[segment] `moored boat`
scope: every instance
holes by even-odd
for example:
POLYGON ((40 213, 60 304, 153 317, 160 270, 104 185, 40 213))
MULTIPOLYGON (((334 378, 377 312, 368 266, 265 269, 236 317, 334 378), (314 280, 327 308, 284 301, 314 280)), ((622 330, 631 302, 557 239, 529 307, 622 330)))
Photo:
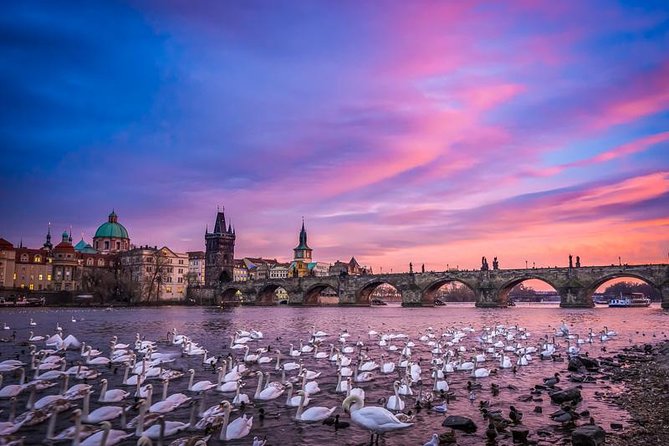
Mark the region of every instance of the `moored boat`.
POLYGON ((651 300, 642 293, 632 293, 628 296, 623 296, 621 293, 619 298, 614 298, 609 301, 609 307, 647 307, 651 305, 651 300))

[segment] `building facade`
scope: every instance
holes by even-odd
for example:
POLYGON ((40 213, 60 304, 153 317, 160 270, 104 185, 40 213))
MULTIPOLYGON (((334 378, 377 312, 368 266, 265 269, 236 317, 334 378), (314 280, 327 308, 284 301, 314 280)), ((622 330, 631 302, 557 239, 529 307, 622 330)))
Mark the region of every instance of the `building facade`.
POLYGON ((192 251, 187 253, 189 261, 189 273, 187 281, 189 286, 203 286, 205 283, 205 251, 192 251))
POLYGON ((222 283, 233 281, 234 276, 234 251, 236 235, 230 223, 226 229, 226 222, 224 212, 218 211, 213 232, 205 231, 205 282, 207 286, 216 286, 222 283))

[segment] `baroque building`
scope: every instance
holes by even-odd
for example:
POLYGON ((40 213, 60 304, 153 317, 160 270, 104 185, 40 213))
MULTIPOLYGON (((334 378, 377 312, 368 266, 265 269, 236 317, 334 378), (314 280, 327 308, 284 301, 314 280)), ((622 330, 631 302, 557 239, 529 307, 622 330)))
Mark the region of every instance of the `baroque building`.
POLYGON ((128 251, 130 248, 130 239, 127 230, 122 224, 118 223, 118 216, 113 210, 108 217, 108 221, 99 226, 93 238, 93 246, 96 251, 103 254, 111 254, 128 251))
POLYGON ((236 235, 231 223, 226 227, 226 222, 224 212, 219 211, 217 214, 213 232, 209 233, 208 228, 205 233, 205 243, 206 247, 205 256, 205 282, 207 286, 216 286, 221 283, 232 281, 235 276, 234 271, 234 251, 236 235))

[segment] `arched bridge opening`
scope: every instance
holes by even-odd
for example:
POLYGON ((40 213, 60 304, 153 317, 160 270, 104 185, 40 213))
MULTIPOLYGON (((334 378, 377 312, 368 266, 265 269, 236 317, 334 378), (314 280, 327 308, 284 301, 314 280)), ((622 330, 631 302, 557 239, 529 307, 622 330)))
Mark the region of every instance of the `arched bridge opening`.
POLYGON ((255 303, 258 305, 264 305, 268 306, 280 304, 284 303, 288 303, 290 297, 287 292, 286 289, 279 284, 268 284, 259 290, 255 303))
POLYGON ((336 289, 334 289, 331 285, 324 283, 317 284, 308 289, 304 294, 303 305, 337 305, 339 302, 339 295, 336 289))
POLYGON ((635 297, 641 297, 650 299, 652 301, 662 301, 662 295, 661 288, 651 281, 650 279, 639 274, 623 272, 610 274, 598 279, 585 289, 585 299, 592 300, 595 304, 606 305, 613 299, 621 299, 635 297), (636 296, 631 296, 633 292, 636 296))
POLYGON ((384 281, 374 281, 367 284, 361 289, 358 292, 356 296, 356 305, 386 305, 390 302, 402 302, 402 294, 399 289, 392 284, 384 281))
POLYGON ((469 284, 463 281, 453 278, 445 278, 428 285, 423 291, 421 301, 423 306, 442 305, 448 302, 476 302, 476 294, 474 288, 469 284))
POLYGON ((220 296, 220 303, 223 305, 238 305, 242 303, 245 296, 243 292, 240 288, 234 287, 230 287, 223 290, 220 296))
POLYGON ((560 293, 555 285, 545 278, 534 276, 522 276, 505 283, 497 292, 499 306, 512 306, 517 302, 549 302, 560 303, 561 299, 560 293))

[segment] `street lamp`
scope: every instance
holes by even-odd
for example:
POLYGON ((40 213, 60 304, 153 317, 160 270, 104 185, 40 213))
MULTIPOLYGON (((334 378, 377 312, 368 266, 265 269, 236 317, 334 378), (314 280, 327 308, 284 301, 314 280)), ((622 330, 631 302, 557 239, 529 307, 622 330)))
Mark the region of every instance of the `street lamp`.
POLYGON ((619 255, 618 259, 619 257, 619 266, 622 266, 621 258, 619 255))
POLYGON ((528 269, 528 262, 529 261, 525 260, 526 265, 526 269, 528 269))

